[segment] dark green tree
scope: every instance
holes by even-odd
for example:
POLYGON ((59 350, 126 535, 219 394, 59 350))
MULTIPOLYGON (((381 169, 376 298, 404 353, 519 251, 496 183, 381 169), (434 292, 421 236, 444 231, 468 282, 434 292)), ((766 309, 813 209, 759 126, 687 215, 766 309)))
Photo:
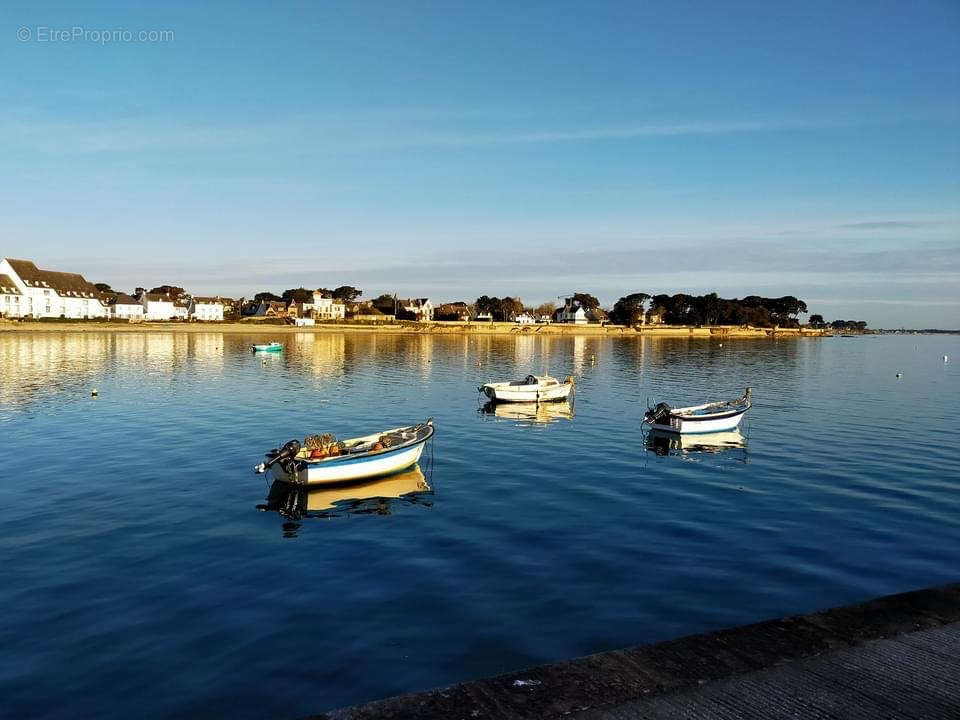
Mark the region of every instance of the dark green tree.
POLYGON ((641 292, 630 294, 619 299, 614 305, 610 313, 610 318, 614 323, 631 326, 638 324, 642 321, 645 312, 644 308, 645 304, 651 297, 646 293, 641 292))
POLYGON ((186 294, 184 289, 182 287, 169 285, 161 285, 150 290, 149 293, 154 294, 160 294, 169 295, 176 298, 186 294))
POLYGON ((303 302, 313 302, 313 291, 302 287, 299 288, 283 290, 282 299, 286 301, 303 302))
POLYGON ((578 292, 573 294, 573 302, 580 305, 585 310, 591 310, 599 307, 600 303, 598 299, 589 293, 584 293, 578 292))
POLYGON ((352 286, 340 286, 332 291, 332 297, 345 302, 353 302, 363 295, 363 291, 352 286))

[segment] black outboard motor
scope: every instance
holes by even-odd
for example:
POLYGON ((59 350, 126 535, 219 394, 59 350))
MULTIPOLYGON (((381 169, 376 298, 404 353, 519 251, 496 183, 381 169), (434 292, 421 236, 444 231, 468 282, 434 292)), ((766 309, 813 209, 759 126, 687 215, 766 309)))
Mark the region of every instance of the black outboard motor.
POLYGON ((648 409, 645 415, 645 420, 651 424, 662 424, 669 425, 669 419, 671 411, 671 407, 666 403, 660 402, 654 408, 648 409))
POLYGON ((291 469, 288 463, 292 462, 301 449, 301 445, 299 441, 295 439, 288 442, 281 448, 277 451, 272 451, 268 455, 268 460, 264 463, 259 464, 255 469, 258 473, 264 473, 274 465, 279 462, 284 469, 289 473, 291 469))

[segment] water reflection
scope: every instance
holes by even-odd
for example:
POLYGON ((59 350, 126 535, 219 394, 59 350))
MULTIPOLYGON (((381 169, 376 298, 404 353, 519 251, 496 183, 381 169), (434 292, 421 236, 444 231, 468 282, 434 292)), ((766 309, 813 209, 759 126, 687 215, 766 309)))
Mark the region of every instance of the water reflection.
POLYGON ((738 430, 691 435, 679 435, 658 430, 649 430, 645 437, 645 447, 659 456, 686 456, 703 453, 734 453, 742 456, 737 458, 744 463, 748 463, 747 446, 747 438, 738 430))
POLYGON ((282 517, 293 522, 285 523, 284 530, 286 534, 294 533, 299 526, 299 521, 305 518, 330 518, 351 515, 390 515, 398 504, 411 504, 431 506, 433 491, 429 481, 418 464, 406 471, 360 484, 313 487, 274 481, 270 488, 266 502, 257 506, 259 510, 276 512, 282 517))
POLYGON ((572 420, 574 416, 574 408, 568 402, 530 403, 501 402, 489 401, 480 408, 480 412, 487 416, 528 423, 536 423, 540 424, 554 422, 560 420, 572 420))

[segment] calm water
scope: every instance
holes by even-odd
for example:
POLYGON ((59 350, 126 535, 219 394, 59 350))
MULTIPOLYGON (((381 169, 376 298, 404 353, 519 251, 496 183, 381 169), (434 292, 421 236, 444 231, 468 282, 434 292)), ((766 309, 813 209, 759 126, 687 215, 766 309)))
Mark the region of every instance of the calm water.
POLYGON ((255 336, 67 333, 0 335, 0 430, 6 470, 0 482, 0 704, 8 716, 291 716, 635 643, 645 642, 957 580, 960 551, 960 445, 955 426, 960 393, 960 338, 906 337, 724 342, 646 339, 287 336, 287 352, 264 362, 247 350, 255 336), (330 430, 345 438, 433 415, 438 429, 432 455, 403 498, 351 502, 351 493, 305 500, 314 509, 302 518, 257 509, 267 498, 268 485, 251 471, 266 449, 289 439, 330 430), (747 443, 716 452, 647 449, 638 423, 647 399, 683 403, 737 395, 752 384, 755 404, 743 428, 747 443), (527 419, 478 412, 477 383, 545 370, 578 378, 574 413, 527 419))

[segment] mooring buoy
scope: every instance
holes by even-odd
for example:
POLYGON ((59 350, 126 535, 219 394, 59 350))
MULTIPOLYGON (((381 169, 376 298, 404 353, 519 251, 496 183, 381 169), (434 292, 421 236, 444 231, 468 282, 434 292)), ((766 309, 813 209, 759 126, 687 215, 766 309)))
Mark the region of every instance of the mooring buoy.
POLYGON ((99 393, 97 388, 93 388, 91 392, 91 396, 93 397, 97 397, 99 393))
POLYGON ((895 374, 897 378, 901 378, 903 375, 903 374, 899 372, 895 374))

